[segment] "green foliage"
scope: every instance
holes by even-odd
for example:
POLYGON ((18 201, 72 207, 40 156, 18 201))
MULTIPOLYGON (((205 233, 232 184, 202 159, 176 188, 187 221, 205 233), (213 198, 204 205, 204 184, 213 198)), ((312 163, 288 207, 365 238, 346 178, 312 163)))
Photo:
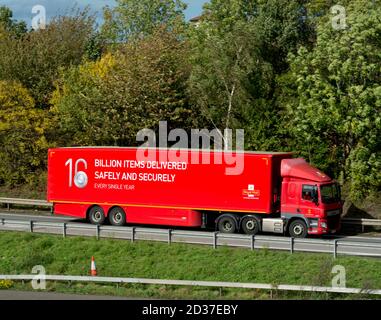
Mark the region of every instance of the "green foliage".
POLYGON ((192 73, 189 83, 190 93, 194 99, 194 103, 201 108, 205 117, 214 125, 220 128, 233 127, 245 128, 246 132, 246 148, 251 149, 257 149, 276 150, 281 148, 280 134, 277 128, 282 126, 279 115, 283 110, 276 102, 277 85, 276 80, 278 74, 288 70, 287 54, 296 50, 298 45, 309 41, 310 28, 307 22, 302 19, 303 13, 301 1, 252 1, 234 0, 224 1, 214 0, 205 6, 204 16, 201 25, 191 30, 190 35, 192 47, 191 61, 193 66, 192 73))
POLYGON ((300 148, 307 154, 311 161, 322 167, 330 167, 330 171, 337 177, 341 172, 342 178, 351 180, 351 197, 355 199, 364 197, 381 188, 381 111, 381 88, 379 84, 380 80, 381 57, 381 26, 380 22, 381 8, 374 6, 366 1, 357 1, 348 8, 347 22, 349 26, 346 30, 341 31, 333 29, 330 21, 322 21, 318 29, 316 46, 311 52, 302 47, 296 56, 291 57, 294 78, 298 85, 297 94, 299 103, 290 105, 290 113, 292 120, 291 128, 300 148))
POLYGON ((0 280, 0 289, 11 289, 9 288, 13 287, 14 283, 12 280, 0 280))
POLYGON ((4 183, 11 186, 22 183, 28 182, 32 182, 36 173, 44 168, 47 149, 48 145, 44 134, 48 126, 48 118, 46 112, 34 108, 34 101, 26 89, 16 82, 12 82, 0 81, 0 183, 4 183))
POLYGON ((45 176, 39 174, 46 164, 46 148, 51 143, 59 146, 82 145, 135 145, 136 132, 144 128, 157 128, 159 120, 168 120, 171 126, 187 129, 196 127, 244 129, 247 150, 292 151, 306 158, 333 177, 350 184, 351 198, 355 200, 377 193, 381 187, 380 123, 381 93, 380 78, 381 44, 380 1, 268 0, 212 0, 205 5, 200 24, 189 27, 184 20, 185 3, 180 0, 118 0, 116 7, 104 9, 105 22, 98 33, 94 26, 94 18, 85 11, 53 19, 45 30, 27 31, 24 23, 12 20, 12 10, 0 6, 0 125, 1 153, 0 184, 18 184, 36 177, 35 183, 42 184, 45 176), (344 30, 333 30, 331 7, 337 4, 345 6, 348 28, 344 30))
POLYGON ((5 31, 10 33, 13 36, 17 38, 21 37, 21 36, 27 32, 27 27, 25 22, 24 21, 16 22, 16 21, 12 19, 13 15, 13 13, 8 7, 4 6, 0 6, 0 28, 5 30, 5 31))
POLYGON ((160 120, 168 120, 173 126, 186 128, 191 127, 192 116, 196 117, 190 109, 185 93, 185 85, 189 72, 189 66, 186 60, 187 49, 185 44, 177 39, 175 35, 159 28, 154 34, 136 42, 126 44, 117 52, 105 56, 99 61, 87 63, 79 67, 74 67, 68 72, 64 74, 54 94, 52 102, 60 122, 60 127, 67 144, 104 145, 136 145, 135 137, 137 132, 144 128, 155 128, 160 120))
POLYGON ((87 11, 74 13, 71 17, 59 17, 55 18, 47 25, 46 29, 42 29, 27 33, 18 39, 15 39, 8 33, 0 43, 0 80, 16 80, 22 83, 24 87, 29 89, 36 103, 37 107, 46 109, 49 105, 50 95, 54 88, 53 83, 57 78, 60 70, 58 69, 80 64, 86 51, 89 47, 89 42, 93 36, 93 30, 94 18, 88 15, 87 11))
POLYGON ((184 17, 184 11, 187 6, 182 0, 117 0, 117 5, 112 9, 106 7, 104 10, 104 16, 105 22, 102 28, 102 33, 105 38, 115 43, 125 42, 126 41, 151 35, 159 28, 165 27, 167 31, 182 30, 185 24, 184 17))

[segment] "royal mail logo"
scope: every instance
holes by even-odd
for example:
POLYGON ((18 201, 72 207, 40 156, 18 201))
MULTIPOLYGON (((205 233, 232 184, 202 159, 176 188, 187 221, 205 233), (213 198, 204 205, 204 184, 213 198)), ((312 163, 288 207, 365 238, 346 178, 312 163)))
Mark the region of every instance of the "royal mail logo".
POLYGON ((251 199, 249 200, 259 199, 260 195, 260 190, 255 189, 255 185, 250 184, 249 186, 248 184, 248 188, 243 190, 243 195, 244 199, 251 199))

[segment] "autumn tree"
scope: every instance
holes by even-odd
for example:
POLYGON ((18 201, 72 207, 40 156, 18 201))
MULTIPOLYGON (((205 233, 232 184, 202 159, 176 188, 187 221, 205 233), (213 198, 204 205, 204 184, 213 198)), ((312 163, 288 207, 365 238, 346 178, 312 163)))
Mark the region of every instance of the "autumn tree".
POLYGON ((0 28, 8 32, 14 37, 18 38, 25 34, 27 31, 27 26, 25 22, 21 21, 17 22, 16 20, 12 19, 13 17, 13 12, 8 7, 4 6, 0 6, 0 28))
POLYGON ((103 57, 100 61, 87 63, 79 67, 75 67, 63 74, 62 79, 59 83, 53 97, 52 103, 59 119, 62 132, 68 145, 112 145, 125 146, 136 145, 136 133, 143 128, 156 128, 161 120, 169 121, 171 126, 186 128, 191 126, 193 119, 197 117, 190 108, 186 95, 186 80, 189 74, 189 66, 186 60, 187 45, 178 40, 175 34, 159 29, 154 34, 136 42, 126 44, 118 51, 103 57))
POLYGON ((9 32, 3 36, 3 40, 0 43, 0 79, 5 80, 17 80, 23 84, 30 92, 33 98, 36 102, 36 106, 40 108, 48 108, 50 96, 54 88, 53 83, 57 79, 60 68, 66 68, 72 65, 77 65, 81 63, 89 49, 89 42, 92 38, 94 34, 94 18, 88 14, 86 10, 77 12, 71 16, 63 16, 54 18, 46 27, 46 29, 40 29, 36 31, 31 31, 16 40, 9 32))
POLYGON ((46 111, 39 110, 34 108, 34 101, 27 89, 22 86, 19 82, 11 81, 0 81, 0 184, 5 184, 11 186, 27 182, 31 182, 45 169, 46 161, 45 162, 48 145, 45 134, 49 126, 49 119, 46 111))
POLYGON ((115 43, 126 42, 126 41, 151 35, 159 28, 165 28, 167 31, 176 32, 184 28, 185 22, 184 11, 187 6, 182 0, 116 0, 116 6, 111 9, 107 6, 104 10, 104 17, 105 21, 102 27, 102 33, 105 38, 115 43))

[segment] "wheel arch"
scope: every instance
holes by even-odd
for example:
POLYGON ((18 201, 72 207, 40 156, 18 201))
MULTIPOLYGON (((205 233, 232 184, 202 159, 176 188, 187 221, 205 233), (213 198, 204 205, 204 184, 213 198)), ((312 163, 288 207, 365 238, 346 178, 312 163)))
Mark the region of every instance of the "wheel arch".
POLYGON ((304 218, 306 217, 300 216, 295 216, 293 217, 292 217, 286 220, 285 227, 286 231, 287 230, 291 222, 292 223, 294 221, 299 220, 303 221, 307 226, 308 229, 310 225, 308 219, 304 218))

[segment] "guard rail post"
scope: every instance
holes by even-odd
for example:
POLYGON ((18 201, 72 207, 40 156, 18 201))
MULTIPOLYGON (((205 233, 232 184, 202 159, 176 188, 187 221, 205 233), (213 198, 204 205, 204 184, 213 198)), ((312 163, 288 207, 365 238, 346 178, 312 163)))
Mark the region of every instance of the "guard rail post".
POLYGON ((96 239, 99 240, 100 236, 100 226, 98 225, 96 225, 96 239))
POLYGON ((294 239, 292 236, 290 239, 290 253, 293 254, 294 252, 294 239))
POLYGON ((135 239, 135 227, 132 227, 131 232, 131 242, 134 243, 135 239))
POLYGON ((333 249, 334 259, 338 258, 337 257, 337 248, 338 240, 336 239, 333 244, 334 244, 334 251, 333 249))
POLYGON ((216 249, 217 249, 217 236, 218 232, 214 232, 213 235, 213 248, 216 249))

